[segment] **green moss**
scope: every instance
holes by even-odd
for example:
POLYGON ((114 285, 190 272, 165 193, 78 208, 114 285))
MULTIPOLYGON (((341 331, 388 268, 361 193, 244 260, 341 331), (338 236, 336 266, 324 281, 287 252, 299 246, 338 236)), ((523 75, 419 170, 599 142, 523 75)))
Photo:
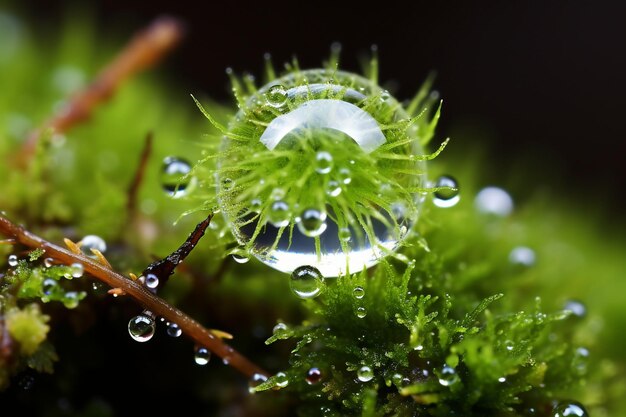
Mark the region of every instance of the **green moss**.
POLYGON ((19 345, 20 352, 26 356, 30 356, 39 348, 40 344, 44 341, 50 328, 47 323, 51 317, 41 313, 39 305, 35 303, 30 303, 22 309, 12 308, 5 312, 6 325, 9 333, 19 345))

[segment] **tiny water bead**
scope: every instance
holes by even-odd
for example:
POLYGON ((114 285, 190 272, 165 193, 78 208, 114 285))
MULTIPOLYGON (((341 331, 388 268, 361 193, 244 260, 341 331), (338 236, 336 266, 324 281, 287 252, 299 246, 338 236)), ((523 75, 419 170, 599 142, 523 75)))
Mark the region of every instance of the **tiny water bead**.
POLYGON ((446 364, 441 370, 438 376, 438 381, 440 385, 445 386, 450 386, 457 383, 460 379, 454 368, 446 364))
POLYGON ((192 167, 190 163, 185 159, 173 156, 169 156, 164 159, 162 168, 161 179, 161 183, 164 190, 171 198, 180 198, 188 194, 188 192, 192 190, 196 182, 195 177, 191 177, 190 175, 192 167))
POLYGON ((304 210, 300 217, 299 222, 297 223, 299 231, 306 236, 311 237, 319 236, 325 231, 327 227, 326 220, 327 216, 325 212, 314 208, 310 208, 305 210, 304 210))
POLYGON ((167 331, 168 336, 173 337, 178 337, 182 335, 182 330, 178 324, 171 322, 173 323, 168 323, 166 333, 167 331))
POLYGON ((452 207, 458 203, 460 199, 460 194, 458 188, 458 183, 455 178, 448 175, 443 175, 438 178, 435 183, 435 188, 443 188, 433 192, 433 203, 437 206, 443 208, 452 207))
POLYGON ((102 253, 106 253, 107 247, 106 242, 100 236, 94 235, 85 235, 79 243, 80 248, 84 254, 91 257, 95 256, 91 249, 97 250, 102 253))
POLYGON ((477 210, 482 213, 499 217, 507 217, 513 211, 514 205, 513 200, 507 191, 501 188, 493 186, 489 186, 480 190, 475 197, 474 204, 477 210))
POLYGON ((288 330, 288 326, 284 323, 282 322, 278 322, 273 328, 273 334, 275 335, 283 333, 287 331, 288 330))
POLYGON ((8 256, 8 264, 10 267, 14 267, 18 265, 18 259, 17 255, 13 254, 8 256))
POLYGON ((291 274, 290 285, 291 290, 300 298, 307 299, 316 297, 321 293, 325 286, 324 276, 315 268, 311 266, 302 266, 295 269, 291 274))
POLYGON ((411 117, 393 97, 366 78, 342 71, 316 69, 293 72, 257 89, 241 91, 237 98, 241 109, 231 121, 222 141, 216 165, 217 202, 236 240, 246 251, 271 267, 289 274, 302 265, 312 265, 326 277, 333 277, 372 266, 401 245, 408 229, 417 221, 423 199, 419 198, 420 190, 427 190, 425 161, 415 156, 424 156, 417 133, 420 122, 410 123, 411 117), (383 198, 367 190, 377 189, 380 183, 390 184, 390 191, 383 198), (223 184, 225 178, 236 182, 236 188, 223 184), (396 205, 405 207, 401 213, 391 209, 396 205))
POLYGON ((362 318, 366 317, 367 313, 367 311, 365 307, 358 307, 356 310, 356 314, 358 318, 362 318))
POLYGON ((159 278, 154 274, 147 274, 144 278, 144 285, 150 289, 156 289, 159 285, 159 278))
POLYGON ((203 366, 208 364, 210 360, 211 356, 211 352, 207 349, 204 347, 196 347, 194 351, 194 360, 196 364, 203 366))
POLYGON ((320 382, 322 378, 322 374, 320 370, 318 368, 314 367, 309 369, 307 373, 306 380, 307 384, 312 385, 316 384, 320 382))
POLYGON ((283 372, 278 372, 274 377, 276 384, 277 387, 282 388, 287 387, 289 383, 289 380, 287 375, 283 372))
POLYGON ((84 267, 82 264, 78 263, 73 263, 67 268, 69 268, 67 272, 63 275, 67 278, 81 278, 84 272, 84 267))
POLYGON ((559 402, 554 408, 553 412, 552 417, 589 417, 589 415, 585 408, 579 402, 573 401, 559 402))
POLYGON ((128 331, 130 335, 135 341, 140 342, 146 342, 150 340, 154 335, 155 331, 155 322, 153 318, 145 314, 141 314, 134 317, 129 321, 128 326, 128 331))
POLYGON ((353 293, 354 297, 357 299, 362 299, 365 295, 365 291, 362 286, 358 286, 354 288, 353 293))
POLYGON ((374 373, 371 367, 366 365, 361 367, 360 367, 357 372, 357 377, 360 382, 367 382, 371 381, 374 377, 374 373))

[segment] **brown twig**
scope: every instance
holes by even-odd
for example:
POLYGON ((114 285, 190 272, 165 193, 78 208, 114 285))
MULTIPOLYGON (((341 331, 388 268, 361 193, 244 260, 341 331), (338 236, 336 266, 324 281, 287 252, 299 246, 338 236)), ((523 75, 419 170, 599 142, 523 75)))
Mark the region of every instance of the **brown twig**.
POLYGON ((136 216, 137 199, 140 185, 141 185, 146 170, 149 157, 152 151, 153 137, 152 132, 149 132, 146 136, 144 145, 136 171, 127 193, 127 203, 126 208, 129 221, 132 221, 136 216))
POLYGON ((183 25, 177 20, 170 17, 161 17, 144 30, 138 33, 108 66, 104 68, 97 77, 87 88, 73 96, 64 108, 50 119, 39 129, 35 131, 28 137, 23 146, 18 157, 19 164, 23 167, 27 166, 28 162, 35 152, 37 144, 43 132, 51 129, 56 133, 63 133, 74 125, 87 119, 97 106, 111 97, 121 84, 128 78, 137 72, 154 65, 181 40, 183 33, 183 25))
POLYGON ((134 298, 145 308, 169 321, 177 324, 186 336, 190 338, 197 344, 205 347, 244 374, 249 377, 259 374, 268 376, 269 374, 227 344, 193 319, 150 292, 140 282, 131 280, 88 257, 81 254, 76 254, 66 249, 49 242, 42 238, 13 223, 4 216, 0 215, 0 232, 6 236, 15 239, 20 243, 31 248, 42 248, 47 255, 66 265, 77 263, 82 264, 85 272, 114 288, 120 288, 128 295, 134 298))

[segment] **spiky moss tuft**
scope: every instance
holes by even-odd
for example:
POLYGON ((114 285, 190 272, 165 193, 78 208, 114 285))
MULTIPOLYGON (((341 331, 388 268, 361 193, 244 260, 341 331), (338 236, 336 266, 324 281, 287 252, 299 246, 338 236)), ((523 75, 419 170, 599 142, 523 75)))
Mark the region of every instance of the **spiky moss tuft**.
MULTIPOLYGON (((282 271, 289 272, 301 265, 275 257, 276 251, 310 251, 321 265, 329 263, 323 257, 341 251, 347 261, 334 270, 326 265, 324 274, 334 276, 349 272, 349 254, 365 249, 370 257, 356 267, 370 266, 381 257, 393 253, 418 217, 424 194, 430 190, 426 178, 426 160, 434 158, 443 148, 427 156, 422 150, 432 137, 440 111, 431 111, 436 99, 426 93, 431 85, 428 81, 406 109, 378 84, 375 78, 377 62, 373 59, 370 79, 330 67, 301 71, 297 64, 287 65, 287 73, 277 79, 270 65, 265 86, 257 88, 252 77, 237 78, 230 71, 234 94, 239 108, 226 129, 205 112, 206 116, 224 135, 214 158, 210 157, 201 162, 196 172, 213 180, 204 182, 217 189, 214 195, 209 191, 205 205, 220 207, 238 243, 265 262, 282 271), (312 210, 329 219, 328 231, 306 233, 303 212, 312 210), (300 232, 309 238, 302 242, 300 232), (317 109, 324 114, 313 114, 317 109), (350 119, 339 120, 342 115, 350 119)), ((326 230, 325 219, 317 223, 326 230)))

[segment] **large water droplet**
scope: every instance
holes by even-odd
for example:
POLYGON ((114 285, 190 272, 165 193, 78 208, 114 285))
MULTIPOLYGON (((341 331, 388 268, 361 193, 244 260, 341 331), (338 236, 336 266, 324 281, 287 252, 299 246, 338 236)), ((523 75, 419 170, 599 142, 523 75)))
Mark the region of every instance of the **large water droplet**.
POLYGON ((194 186, 196 182, 195 177, 190 177, 191 165, 186 159, 171 156, 165 158, 163 163, 161 179, 162 186, 166 193, 173 198, 180 198, 188 194, 194 186))
POLYGON ((365 294, 365 290, 360 286, 356 286, 353 291, 353 296, 357 299, 361 299, 363 298, 365 294))
POLYGON ((342 191, 342 189, 338 181, 332 180, 331 180, 327 183, 326 190, 326 194, 331 197, 336 197, 340 195, 342 191))
POLYGON ((295 269, 291 275, 290 284, 291 289, 299 298, 307 299, 317 297, 322 291, 324 289, 325 283, 323 275, 315 268, 311 266, 302 266, 295 269))
POLYGON ((460 381, 460 379, 454 368, 446 365, 440 370, 438 381, 443 386, 449 386, 455 384, 460 381))
POLYGON ((322 174, 328 174, 331 170, 333 166, 333 160, 332 156, 329 152, 321 151, 316 154, 316 162, 315 169, 317 173, 322 174))
POLYGON ((276 387, 282 388, 286 387, 289 383, 289 380, 287 376, 284 372, 278 372, 275 376, 276 387))
POLYGON ((8 264, 10 267, 14 267, 18 265, 18 258, 16 255, 12 254, 13 255, 9 255, 8 260, 8 264))
POLYGON ((273 328, 273 334, 276 335, 283 333, 288 329, 288 327, 285 323, 281 322, 278 322, 273 328))
POLYGON ((54 259, 50 257, 48 257, 44 259, 44 266, 47 268, 49 268, 53 266, 54 264, 54 259))
POLYGON ((84 267, 82 264, 78 263, 73 263, 69 266, 69 270, 63 275, 67 278, 81 278, 84 272, 84 267))
POLYGON ((569 401, 565 402, 561 402, 556 405, 553 411, 553 417, 589 417, 589 415, 585 408, 579 402, 573 401, 569 401))
POLYGON ((149 288, 152 289, 156 289, 159 285, 159 278, 154 274, 148 273, 144 278, 144 285, 149 288))
POLYGON ((512 264, 517 265, 528 267, 535 265, 536 257, 535 252, 530 248, 523 246, 518 246, 513 249, 509 254, 509 260, 512 264))
POLYGON ((273 226, 277 228, 284 227, 289 225, 291 214, 289 209, 289 205, 285 202, 280 200, 272 203, 270 210, 268 214, 268 220, 273 226))
POLYGON ((304 235, 309 237, 313 237, 321 235, 327 229, 326 218, 327 216, 325 212, 312 208, 310 208, 303 211, 300 217, 300 221, 297 223, 299 231, 304 235))
POLYGON ((129 321, 128 326, 128 331, 130 335, 135 341, 142 342, 146 342, 150 340, 153 336, 155 332, 155 322, 153 318, 148 316, 144 314, 139 315, 134 317, 129 321))
POLYGON ((209 363, 211 357, 211 353, 207 348, 203 347, 196 347, 195 349, 194 356, 194 360, 196 364, 203 366, 209 363))
POLYGON ((350 169, 346 168, 341 168, 339 171, 339 178, 341 182, 345 185, 351 184, 352 180, 351 173, 350 169))
POLYGON ((374 373, 371 367, 369 366, 363 366, 357 370, 357 377, 359 381, 363 382, 367 382, 371 381, 374 377, 374 373))
POLYGON ((306 380, 307 384, 312 385, 316 384, 320 382, 322 378, 322 374, 320 370, 318 368, 314 367, 309 369, 307 373, 306 380))
POLYGON ((513 211, 514 205, 513 201, 508 192, 501 188, 490 186, 491 187, 486 187, 479 191, 475 198, 474 203, 477 210, 482 213, 493 215, 500 217, 506 217, 513 211))
POLYGON ((267 102, 270 106, 279 108, 286 104, 288 98, 286 90, 284 86, 278 84, 270 87, 267 91, 265 96, 267 102))
POLYGON ((100 236, 94 235, 86 235, 80 242, 80 248, 84 254, 91 257, 95 256, 91 250, 93 249, 98 251, 102 253, 106 252, 107 248, 106 242, 100 236))
POLYGON ((458 203, 460 199, 460 194, 458 190, 458 182, 454 178, 450 176, 445 175, 439 177, 435 184, 435 188, 444 187, 448 188, 440 190, 434 192, 433 195, 434 197, 433 202, 436 206, 444 208, 452 207, 458 203))
POLYGON ((358 307, 356 310, 356 314, 358 318, 362 318, 366 317, 367 313, 367 311, 365 307, 358 307))
POLYGON ((246 250, 245 249, 245 248, 240 247, 232 250, 230 253, 231 256, 234 261, 240 264, 244 264, 250 261, 250 256, 246 250))

